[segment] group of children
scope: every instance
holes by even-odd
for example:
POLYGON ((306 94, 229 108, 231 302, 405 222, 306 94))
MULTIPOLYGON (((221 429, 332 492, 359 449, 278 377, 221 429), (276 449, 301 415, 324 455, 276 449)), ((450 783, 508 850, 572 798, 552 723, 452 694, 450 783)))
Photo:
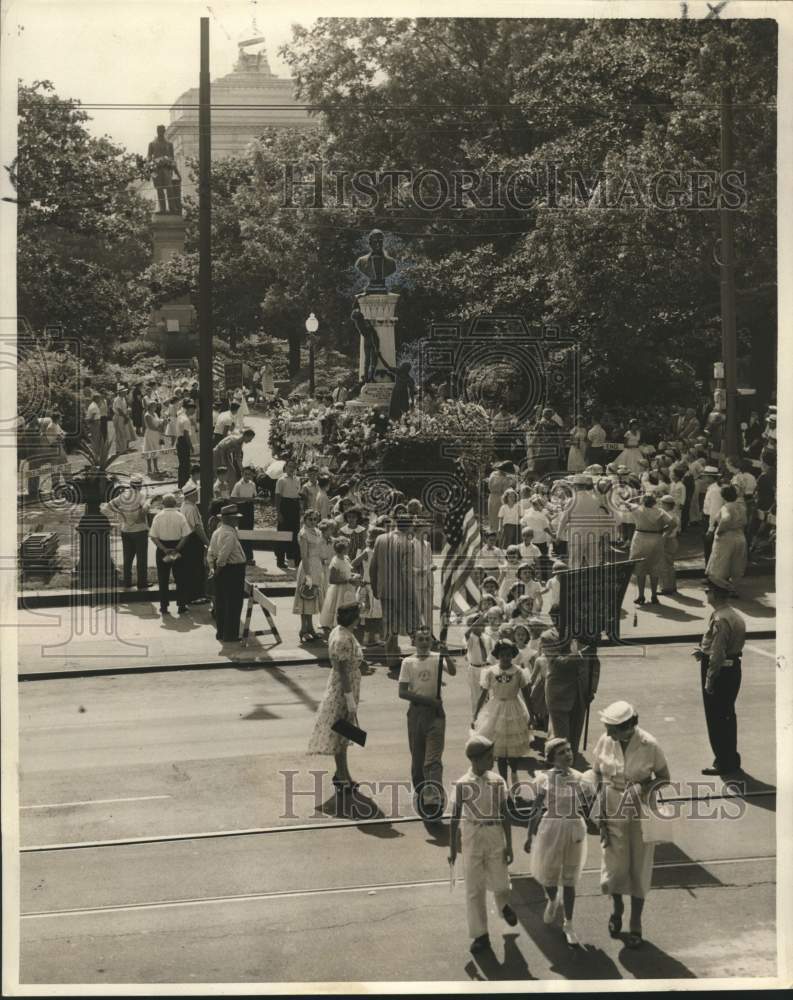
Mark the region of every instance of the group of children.
MULTIPOLYGON (((487 926, 487 890, 495 893, 496 907, 510 927, 517 925, 517 917, 509 904, 510 885, 508 867, 513 858, 507 775, 510 767, 516 777, 519 758, 527 757, 532 739, 530 690, 532 686, 524 648, 523 655, 505 628, 491 645, 478 622, 468 631, 468 680, 477 679, 479 691, 473 712, 472 733, 464 748, 471 767, 454 785, 450 838, 450 864, 455 864, 459 848, 458 837, 461 826, 468 928, 473 954, 490 948, 487 926)), ((547 739, 544 750, 547 768, 519 787, 533 793, 533 805, 524 849, 532 855, 531 871, 546 893, 545 923, 552 925, 563 902, 563 932, 569 945, 579 945, 573 925, 575 891, 586 857, 586 815, 591 803, 591 790, 580 773, 572 768, 574 753, 566 738, 547 739)), ((445 716, 442 697, 442 671, 457 674, 454 662, 431 649, 431 633, 423 626, 415 635, 416 653, 404 658, 399 677, 399 696, 409 702, 407 724, 411 763, 411 778, 419 814, 430 821, 443 815, 442 760, 445 738, 445 716)))

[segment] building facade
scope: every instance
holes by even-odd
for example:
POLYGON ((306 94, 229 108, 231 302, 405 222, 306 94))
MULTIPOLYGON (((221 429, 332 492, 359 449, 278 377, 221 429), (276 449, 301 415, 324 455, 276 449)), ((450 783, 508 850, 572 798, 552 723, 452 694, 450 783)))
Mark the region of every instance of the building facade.
MULTIPOLYGON (((293 80, 272 74, 264 47, 265 37, 254 35, 238 42, 238 57, 233 72, 211 82, 211 143, 213 160, 242 154, 266 127, 315 128, 319 120, 310 116, 298 103, 295 97, 293 80)), ((191 88, 180 96, 172 106, 166 136, 174 145, 174 153, 183 181, 183 194, 196 195, 195 187, 191 182, 187 161, 198 156, 199 145, 198 122, 199 89, 191 88)))

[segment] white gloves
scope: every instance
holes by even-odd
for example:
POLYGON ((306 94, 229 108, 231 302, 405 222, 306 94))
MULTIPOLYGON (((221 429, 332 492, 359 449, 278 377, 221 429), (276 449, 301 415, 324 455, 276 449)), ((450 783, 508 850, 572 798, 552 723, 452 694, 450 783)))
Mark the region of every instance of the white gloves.
POLYGON ((354 694, 351 692, 347 692, 349 693, 345 693, 345 698, 346 704, 350 714, 354 715, 357 711, 357 707, 354 694))
POLYGON ((305 582, 308 587, 312 587, 313 585, 312 577, 310 575, 306 575, 305 580, 305 582))

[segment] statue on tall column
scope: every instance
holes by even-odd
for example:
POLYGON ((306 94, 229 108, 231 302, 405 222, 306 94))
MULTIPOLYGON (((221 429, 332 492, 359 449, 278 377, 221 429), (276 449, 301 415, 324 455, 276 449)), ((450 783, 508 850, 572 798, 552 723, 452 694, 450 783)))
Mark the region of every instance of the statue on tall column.
POLYGON ((388 292, 385 279, 393 274, 396 269, 396 261, 384 251, 384 233, 378 229, 374 229, 369 234, 368 241, 371 251, 356 260, 355 265, 359 272, 365 275, 369 281, 365 294, 388 292))
POLYGON ((149 143, 147 158, 149 163, 153 184, 157 192, 158 204, 158 214, 182 215, 181 198, 181 177, 175 159, 173 144, 165 138, 165 126, 160 124, 157 128, 157 137, 149 143))

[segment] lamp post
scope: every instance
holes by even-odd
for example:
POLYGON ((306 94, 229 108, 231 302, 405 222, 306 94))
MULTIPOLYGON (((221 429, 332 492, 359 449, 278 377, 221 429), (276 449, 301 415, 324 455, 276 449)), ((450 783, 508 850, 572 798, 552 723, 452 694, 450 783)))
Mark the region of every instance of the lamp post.
POLYGON ((319 327, 319 323, 313 311, 305 322, 305 327, 308 334, 309 346, 309 394, 313 399, 315 392, 315 336, 319 327))

